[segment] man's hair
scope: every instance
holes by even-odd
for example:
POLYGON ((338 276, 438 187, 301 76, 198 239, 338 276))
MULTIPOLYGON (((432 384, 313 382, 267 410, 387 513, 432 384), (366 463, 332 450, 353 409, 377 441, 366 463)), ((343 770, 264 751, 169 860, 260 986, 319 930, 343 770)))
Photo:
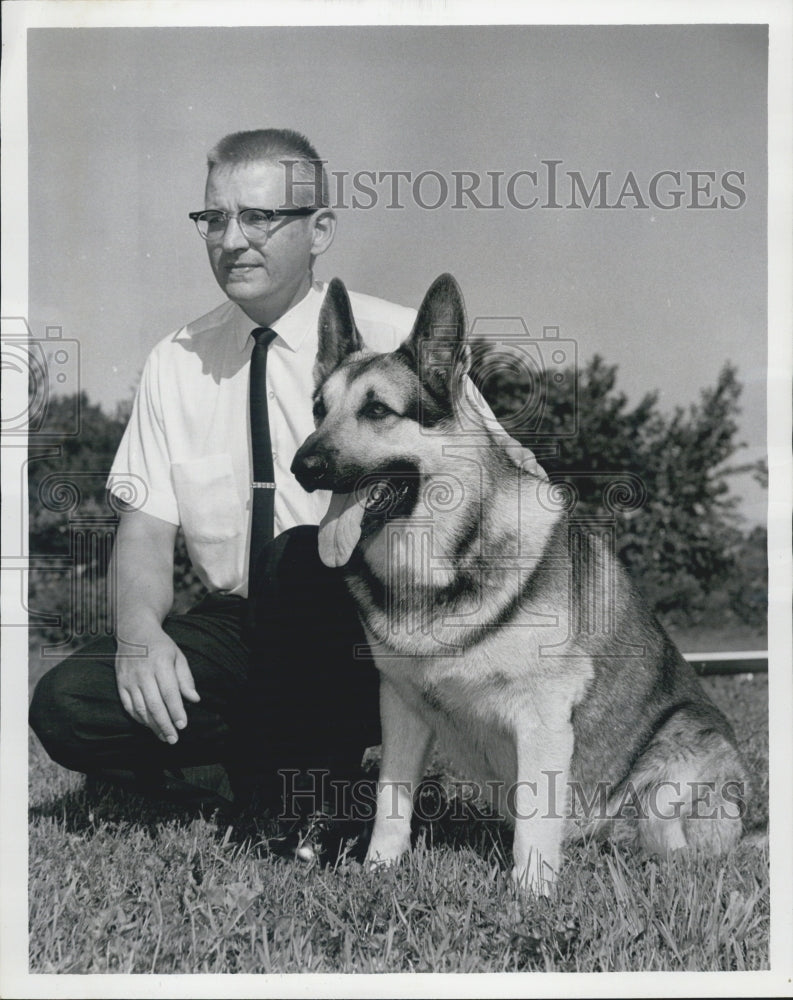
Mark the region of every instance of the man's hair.
POLYGON ((207 154, 207 166, 210 171, 217 166, 231 166, 265 161, 275 163, 287 161, 293 165, 285 167, 287 180, 291 178, 294 183, 293 189, 285 191, 285 199, 296 205, 313 205, 319 207, 328 205, 328 182, 324 165, 315 148, 305 135, 293 130, 269 128, 231 133, 219 141, 207 154))

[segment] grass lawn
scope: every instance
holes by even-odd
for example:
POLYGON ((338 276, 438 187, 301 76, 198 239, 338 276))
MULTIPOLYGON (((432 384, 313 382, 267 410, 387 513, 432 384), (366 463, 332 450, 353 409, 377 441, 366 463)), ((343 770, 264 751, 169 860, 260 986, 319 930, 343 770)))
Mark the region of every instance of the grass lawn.
MULTIPOLYGON (((498 822, 481 818, 457 824, 425 823, 414 851, 395 871, 368 873, 348 852, 326 867, 299 862, 269 850, 264 835, 246 838, 220 818, 165 808, 120 790, 87 796, 82 778, 56 767, 31 737, 30 800, 30 972, 79 973, 448 972, 670 970, 760 970, 768 967, 769 881, 767 849, 743 844, 724 860, 644 860, 611 845, 570 847, 557 889, 549 900, 517 896, 509 880, 511 836, 498 822)), ((746 820, 749 827, 767 822, 767 677, 708 677, 704 686, 733 722, 748 763, 756 775, 755 796, 746 820)))

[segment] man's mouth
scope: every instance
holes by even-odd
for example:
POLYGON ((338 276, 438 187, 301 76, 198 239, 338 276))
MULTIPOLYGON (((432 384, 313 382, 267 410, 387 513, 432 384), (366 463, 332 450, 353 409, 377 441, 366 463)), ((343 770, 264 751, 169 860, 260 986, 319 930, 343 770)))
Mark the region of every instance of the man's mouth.
POLYGON ((232 274, 242 274, 247 273, 261 266, 257 264, 242 264, 239 263, 233 264, 226 265, 226 271, 232 274))

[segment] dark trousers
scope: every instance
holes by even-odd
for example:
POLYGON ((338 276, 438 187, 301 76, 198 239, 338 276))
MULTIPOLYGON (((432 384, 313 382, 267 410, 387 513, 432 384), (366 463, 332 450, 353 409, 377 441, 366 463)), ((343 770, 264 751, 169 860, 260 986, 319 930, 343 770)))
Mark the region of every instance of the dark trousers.
POLYGON ((201 700, 197 705, 185 701, 188 724, 173 747, 162 742, 125 712, 117 692, 114 663, 115 643, 111 638, 95 641, 48 672, 37 685, 30 710, 30 723, 50 756, 65 767, 86 773, 129 772, 140 774, 222 762, 244 790, 254 780, 274 783, 279 769, 326 769, 343 777, 355 772, 366 747, 380 743, 377 671, 371 661, 354 653, 366 641, 353 605, 338 571, 327 569, 317 556, 317 528, 302 526, 281 535, 266 548, 255 574, 249 601, 231 595, 210 595, 184 615, 169 615, 162 626, 187 657, 201 700))

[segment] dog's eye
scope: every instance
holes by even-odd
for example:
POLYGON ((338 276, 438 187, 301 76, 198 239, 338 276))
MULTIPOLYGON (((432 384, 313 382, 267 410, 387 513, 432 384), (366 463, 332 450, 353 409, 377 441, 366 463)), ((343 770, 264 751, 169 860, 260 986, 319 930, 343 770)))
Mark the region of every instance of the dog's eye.
POLYGON ((385 404, 377 400, 370 400, 361 408, 361 415, 370 419, 379 420, 393 414, 393 410, 385 404))
POLYGON ((324 402, 320 396, 314 401, 313 408, 313 416, 315 421, 320 422, 326 415, 327 411, 324 402))

